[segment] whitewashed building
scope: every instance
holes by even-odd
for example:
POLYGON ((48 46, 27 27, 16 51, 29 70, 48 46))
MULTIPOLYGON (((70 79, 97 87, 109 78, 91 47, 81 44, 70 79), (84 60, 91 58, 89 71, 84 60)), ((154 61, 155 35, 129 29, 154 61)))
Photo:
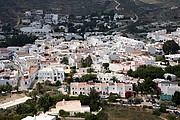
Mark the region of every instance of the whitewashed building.
POLYGON ((47 112, 47 114, 56 115, 60 114, 59 113, 59 110, 63 110, 70 113, 70 115, 74 115, 76 113, 81 113, 90 112, 90 107, 88 106, 82 106, 80 102, 80 100, 76 100, 66 101, 63 99, 64 100, 56 103, 56 108, 49 109, 51 110, 47 112))
POLYGON ((125 93, 130 91, 131 92, 133 91, 132 86, 132 84, 130 83, 122 83, 124 82, 120 83, 95 83, 89 84, 85 82, 81 83, 75 82, 76 83, 71 83, 70 86, 70 95, 75 96, 77 96, 81 94, 84 95, 89 95, 91 88, 95 88, 95 90, 101 94, 105 95, 106 94, 114 93, 118 94, 122 97, 125 97, 125 93))
POLYGON ((56 116, 46 115, 47 114, 43 114, 41 115, 35 116, 31 117, 33 116, 28 116, 20 120, 56 120, 56 116))
POLYGON ((158 87, 161 89, 162 93, 169 95, 173 95, 175 91, 180 91, 180 86, 178 86, 178 83, 174 82, 167 81, 163 81, 158 83, 158 87))
POLYGON ((40 82, 42 81, 51 80, 49 81, 54 82, 58 81, 63 82, 64 80, 64 69, 61 67, 56 67, 58 66, 54 67, 50 67, 42 68, 42 69, 38 71, 38 79, 40 82))

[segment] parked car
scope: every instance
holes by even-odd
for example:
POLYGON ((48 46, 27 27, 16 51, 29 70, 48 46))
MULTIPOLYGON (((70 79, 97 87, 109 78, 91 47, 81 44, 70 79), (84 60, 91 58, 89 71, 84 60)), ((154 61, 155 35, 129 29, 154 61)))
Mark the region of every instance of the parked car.
POLYGON ((177 107, 175 106, 169 106, 169 109, 173 110, 177 110, 177 107))
POLYGON ((155 107, 159 107, 161 106, 157 103, 156 103, 151 104, 155 107))
POLYGON ((147 100, 146 98, 146 102, 150 102, 150 101, 149 97, 147 100))
POLYGON ((180 112, 176 111, 174 111, 174 114, 180 116, 180 112))

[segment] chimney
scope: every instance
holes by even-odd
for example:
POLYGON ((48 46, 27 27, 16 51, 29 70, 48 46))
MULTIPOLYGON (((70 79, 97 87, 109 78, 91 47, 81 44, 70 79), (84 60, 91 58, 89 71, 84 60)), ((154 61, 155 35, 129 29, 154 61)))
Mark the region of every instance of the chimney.
POLYGON ((65 99, 63 99, 62 104, 65 105, 65 99))

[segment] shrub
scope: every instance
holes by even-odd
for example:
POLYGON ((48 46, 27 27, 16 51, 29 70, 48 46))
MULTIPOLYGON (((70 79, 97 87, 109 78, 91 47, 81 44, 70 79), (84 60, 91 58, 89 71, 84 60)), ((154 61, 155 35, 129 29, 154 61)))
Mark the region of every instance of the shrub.
POLYGON ((153 115, 160 116, 161 114, 160 110, 158 109, 153 111, 153 115))

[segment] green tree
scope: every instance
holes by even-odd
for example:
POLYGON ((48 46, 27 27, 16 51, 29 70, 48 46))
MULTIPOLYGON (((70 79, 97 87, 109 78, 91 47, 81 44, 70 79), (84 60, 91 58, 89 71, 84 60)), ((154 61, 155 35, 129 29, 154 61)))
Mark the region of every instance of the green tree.
POLYGON ((95 89, 93 88, 92 88, 89 95, 90 104, 89 104, 91 112, 92 111, 100 110, 99 109, 100 104, 99 99, 100 99, 99 95, 95 89))
POLYGON ((0 40, 0 47, 4 47, 15 46, 24 46, 26 44, 30 44, 34 43, 37 38, 36 36, 21 35, 13 35, 12 37, 6 38, 2 40, 0 40))
POLYGON ((132 76, 133 70, 131 68, 127 73, 128 76, 132 76))
POLYGON ((162 56, 158 55, 160 56, 156 56, 156 61, 160 61, 165 62, 165 56, 164 55, 162 56))
POLYGON ((174 66, 168 66, 165 68, 165 72, 168 73, 174 74, 178 77, 180 77, 180 65, 176 65, 174 66))
POLYGON ((94 70, 93 68, 89 68, 88 70, 87 68, 87 73, 91 73, 95 71, 94 70))
POLYGON ((109 117, 108 114, 103 111, 100 111, 97 115, 97 120, 108 120, 109 117))
POLYGON ((180 86, 180 82, 178 82, 178 86, 180 86))
POLYGON ((112 94, 110 94, 109 98, 108 96, 108 101, 111 102, 116 102, 117 96, 112 94))
POLYGON ((174 95, 172 96, 172 100, 175 104, 180 105, 180 92, 179 91, 175 91, 174 95))
POLYGON ((81 79, 82 82, 87 82, 92 80, 93 81, 97 81, 97 75, 95 74, 86 74, 82 76, 81 79))
POLYGON ((109 63, 103 63, 103 65, 101 66, 105 67, 103 68, 107 70, 109 66, 109 63))
POLYGON ((37 83, 36 86, 36 90, 38 93, 39 94, 43 94, 44 92, 43 91, 43 87, 41 83, 37 83))
POLYGON ((170 41, 165 42, 163 46, 163 50, 165 54, 174 54, 178 52, 176 51, 178 51, 180 47, 179 46, 174 40, 170 40, 170 41))
POLYGON ((119 82, 118 79, 114 76, 110 79, 114 82, 119 82))
POLYGON ((86 114, 85 116, 85 120, 97 120, 97 119, 96 115, 89 113, 91 114, 86 114))
POLYGON ((19 91, 19 87, 17 85, 16 87, 15 85, 14 90, 19 91))
POLYGON ((168 78, 166 79, 171 81, 172 79, 170 75, 169 75, 166 77, 168 78))
POLYGON ((45 81, 45 85, 50 86, 52 85, 51 81, 47 80, 45 81))
POLYGON ((138 95, 138 87, 135 83, 131 84, 133 85, 134 96, 138 95))
POLYGON ((91 67, 91 66, 93 62, 90 55, 84 59, 81 59, 82 68, 83 67, 91 67))
POLYGON ((144 91, 147 91, 145 92, 150 93, 157 89, 157 85, 154 81, 153 83, 152 79, 149 77, 145 79, 143 83, 144 91))
POLYGON ((28 100, 24 103, 17 106, 16 109, 16 113, 19 114, 26 114, 30 113, 35 114, 37 113, 36 104, 36 100, 35 99, 32 99, 28 100))
POLYGON ((47 46, 45 46, 45 50, 49 49, 49 47, 47 46))
POLYGON ((165 105, 161 105, 159 109, 160 112, 162 113, 166 113, 167 111, 166 110, 166 106, 165 105))
POLYGON ((148 77, 150 77, 152 79, 159 78, 163 78, 164 72, 165 71, 161 68, 160 67, 156 67, 149 65, 145 66, 147 65, 143 65, 139 67, 138 66, 137 70, 132 72, 131 76, 134 77, 139 78, 137 77, 144 79, 148 77))
POLYGON ((61 84, 61 82, 60 81, 56 81, 55 86, 60 86, 61 84))
POLYGON ((43 108, 44 112, 48 111, 50 107, 54 104, 54 102, 50 95, 49 94, 45 94, 45 95, 39 98, 38 100, 38 104, 39 108, 43 108))
POLYGON ((65 64, 68 65, 69 63, 69 61, 67 57, 63 57, 62 61, 60 62, 65 64))
POLYGON ((59 115, 62 117, 66 117, 70 115, 70 113, 65 111, 61 109, 60 111, 59 109, 59 115))
POLYGON ((168 120, 177 120, 176 116, 172 114, 168 115, 168 120))
POLYGON ((82 105, 89 105, 90 101, 89 96, 85 95, 79 95, 78 97, 82 105))
POLYGON ((153 115, 160 116, 161 115, 161 111, 160 113, 159 109, 157 109, 153 111, 153 115))

